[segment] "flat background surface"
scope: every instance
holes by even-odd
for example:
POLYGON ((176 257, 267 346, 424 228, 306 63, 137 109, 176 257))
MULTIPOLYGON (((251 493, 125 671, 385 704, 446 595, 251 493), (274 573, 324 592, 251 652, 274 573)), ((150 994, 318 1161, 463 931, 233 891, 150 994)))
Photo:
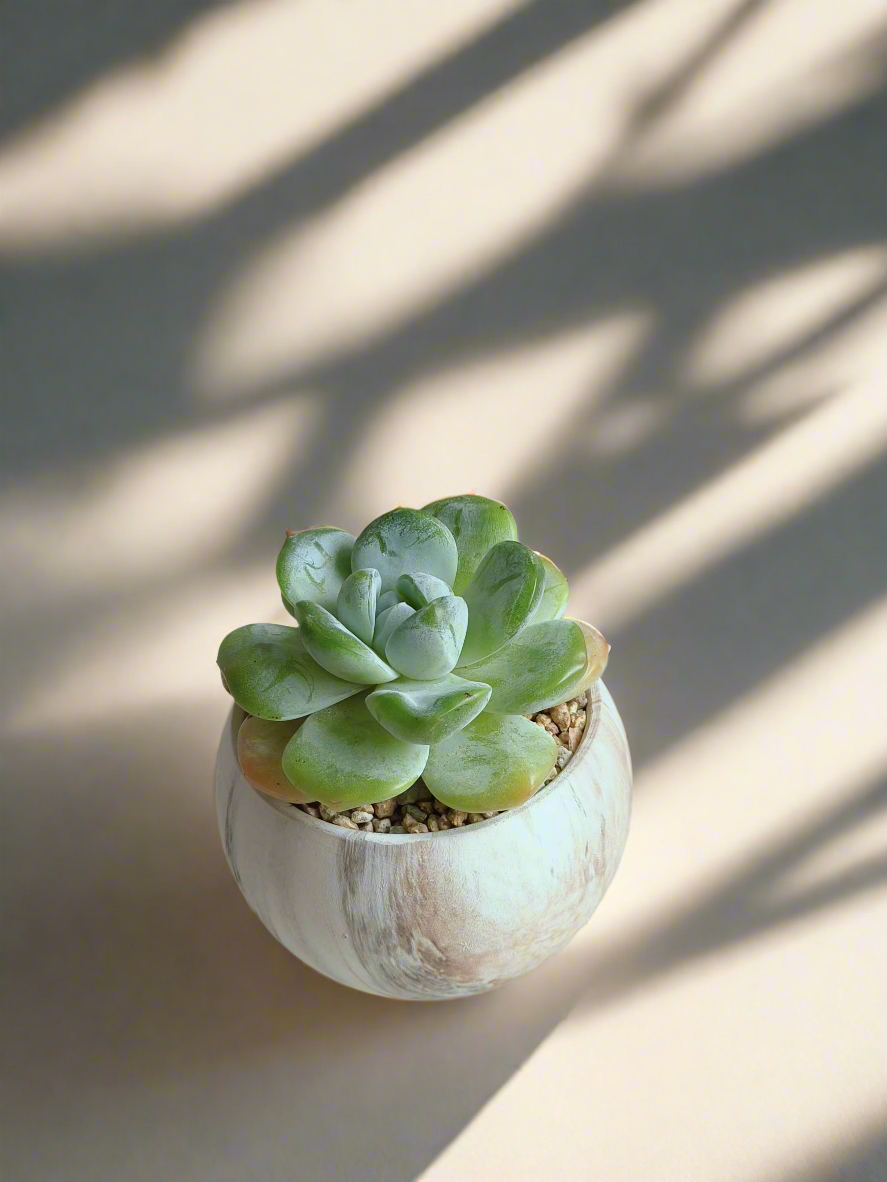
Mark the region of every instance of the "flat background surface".
POLYGON ((6 101, 0 145, 0 252, 3 258, 2 593, 4 962, 5 1176, 12 1182, 381 1182, 568 1179, 626 1182, 873 1182, 887 1178, 887 741, 883 683, 887 650, 887 10, 882 0, 581 0, 280 0, 20 3, 4 6, 6 101), (354 531, 378 511, 472 488, 509 501, 527 542, 549 553, 572 577, 572 611, 602 626, 614 646, 608 679, 629 728, 637 770, 635 822, 624 864, 598 916, 564 953, 529 977, 487 997, 433 1005, 394 1004, 348 992, 301 968, 247 912, 221 855, 211 804, 212 760, 227 705, 212 664, 221 635, 245 621, 279 617, 272 565, 285 529, 332 521, 354 531))

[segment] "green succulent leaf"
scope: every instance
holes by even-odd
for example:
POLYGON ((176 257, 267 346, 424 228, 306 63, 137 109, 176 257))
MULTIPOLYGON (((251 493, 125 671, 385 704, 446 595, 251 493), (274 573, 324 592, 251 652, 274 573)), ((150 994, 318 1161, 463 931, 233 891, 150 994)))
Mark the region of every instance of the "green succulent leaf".
POLYGON ((364 643, 370 644, 374 633, 377 601, 381 580, 378 571, 371 568, 356 570, 344 581, 338 595, 336 615, 341 623, 364 643))
POLYGON ((566 609, 569 596, 569 587, 565 574, 546 556, 537 551, 536 554, 544 567, 545 577, 544 588, 541 601, 533 617, 533 622, 537 623, 562 617, 566 609))
POLYGON ((376 619, 385 611, 389 608, 403 601, 399 593, 395 590, 391 590, 380 594, 377 599, 376 606, 376 619))
POLYGON ((441 579, 450 587, 457 570, 458 556, 456 544, 450 531, 436 518, 413 508, 400 507, 386 513, 371 522, 357 537, 351 557, 352 569, 371 567, 380 571, 383 592, 393 590, 401 574, 425 572, 441 579))
POLYGON ((606 668, 610 650, 610 646, 600 631, 592 625, 583 620, 572 620, 582 631, 586 646, 587 668, 576 688, 571 693, 571 697, 586 689, 595 681, 601 677, 606 668))
POLYGON ((440 742, 466 725, 483 710, 490 696, 490 686, 466 680, 453 674, 449 674, 437 680, 423 681, 401 678, 377 689, 367 696, 366 705, 373 717, 394 736, 406 742, 422 744, 432 744, 440 742))
POLYGON ((278 624, 252 624, 243 626, 228 634, 222 642, 217 659, 224 681, 237 704, 251 715, 276 721, 300 718, 345 699, 362 688, 331 674, 307 652, 299 629, 278 624))
POLYGON ((373 642, 373 647, 380 657, 384 658, 387 641, 396 628, 414 613, 415 609, 401 601, 384 611, 377 617, 373 642))
POLYGON ((432 575, 421 573, 403 575, 397 580, 396 589, 405 602, 409 603, 417 611, 436 599, 453 594, 450 585, 432 575))
POLYGON ((450 595, 435 600, 408 617, 390 634, 385 647, 386 659, 399 673, 408 678, 427 681, 442 677, 454 668, 464 641, 468 619, 468 607, 462 598, 450 595))
POLYGON ((516 522, 509 509, 501 502, 473 494, 466 494, 439 499, 424 506, 422 511, 435 517, 447 526, 455 539, 458 552, 458 568, 452 584, 453 592, 461 595, 467 586, 488 550, 498 542, 506 540, 517 540, 518 534, 516 522))
POLYGON ((397 677, 397 672, 388 665, 367 645, 350 631, 322 606, 307 600, 302 600, 294 605, 306 649, 323 667, 336 676, 363 686, 389 681, 397 677))
POLYGON ((469 620, 463 649, 458 661, 460 665, 470 664, 486 657, 503 646, 531 620, 541 601, 544 591, 545 569, 539 557, 521 542, 506 540, 495 544, 485 556, 464 591, 464 597, 469 609, 469 620))
POLYGON ((423 770, 428 754, 428 746, 407 743, 395 737, 377 722, 367 709, 364 696, 358 696, 311 715, 286 746, 282 760, 283 769, 289 780, 312 800, 316 799, 332 808, 341 809, 388 799, 412 785, 423 770))
POLYGON ((245 778, 253 787, 276 798, 296 803, 306 803, 312 799, 293 785, 284 774, 281 761, 285 747, 302 724, 302 719, 287 721, 270 721, 252 716, 246 718, 240 726, 237 737, 237 754, 241 770, 245 778))
POLYGON ((425 783, 437 799, 452 808, 470 812, 483 812, 516 807, 531 797, 543 782, 555 763, 557 745, 550 734, 526 718, 485 711, 449 738, 431 747, 423 775, 425 783))
POLYGON ((285 607, 294 615, 294 605, 301 600, 312 600, 330 611, 335 611, 340 588, 352 570, 351 555, 355 540, 353 535, 334 527, 316 527, 288 535, 277 559, 277 577, 285 607))
POLYGON ((485 659, 459 668, 459 675, 492 685, 492 693, 488 709, 507 714, 529 714, 569 699, 589 684, 594 677, 589 677, 589 655, 585 632, 578 622, 569 618, 530 624, 507 644, 485 659))

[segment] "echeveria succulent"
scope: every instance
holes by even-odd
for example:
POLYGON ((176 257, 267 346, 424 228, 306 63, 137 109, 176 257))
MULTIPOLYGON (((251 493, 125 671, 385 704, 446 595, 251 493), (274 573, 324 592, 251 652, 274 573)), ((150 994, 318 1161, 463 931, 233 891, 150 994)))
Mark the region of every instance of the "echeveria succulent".
POLYGON ((513 516, 503 503, 471 494, 433 501, 421 510, 399 507, 374 520, 356 537, 332 526, 289 532, 276 564, 283 603, 299 625, 253 624, 236 629, 223 640, 218 657, 224 684, 249 717, 238 735, 238 757, 247 780, 267 793, 297 803, 317 800, 335 810, 386 800, 410 787, 420 776, 442 804, 470 812, 502 810, 525 802, 543 782, 555 763, 557 746, 551 735, 524 716, 574 697, 603 673, 609 649, 601 634, 586 622, 565 618, 568 582, 552 561, 519 542, 513 516))

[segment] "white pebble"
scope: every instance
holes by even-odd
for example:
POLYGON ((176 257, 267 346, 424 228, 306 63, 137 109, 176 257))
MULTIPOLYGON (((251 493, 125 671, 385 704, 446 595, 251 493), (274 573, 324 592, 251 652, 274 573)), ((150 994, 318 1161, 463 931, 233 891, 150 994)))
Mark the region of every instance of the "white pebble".
POLYGON ((348 817, 343 815, 336 815, 332 820, 332 824, 353 830, 358 830, 358 825, 348 817))
POLYGON ((549 713, 552 720, 557 726, 560 731, 566 730, 570 724, 570 712, 566 705, 562 704, 558 704, 550 709, 549 713))
POLYGON ((351 818, 356 824, 361 825, 372 822, 373 818, 373 813, 366 811, 362 808, 360 809, 353 809, 350 814, 351 818))

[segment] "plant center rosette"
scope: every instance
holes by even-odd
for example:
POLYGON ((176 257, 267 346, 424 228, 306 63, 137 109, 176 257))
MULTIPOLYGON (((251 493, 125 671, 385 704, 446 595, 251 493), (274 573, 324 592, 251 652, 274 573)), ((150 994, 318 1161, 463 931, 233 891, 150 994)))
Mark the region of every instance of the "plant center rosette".
POLYGON ((238 757, 244 776, 257 789, 331 820, 401 796, 437 802, 436 817, 454 813, 475 819, 523 804, 561 765, 566 741, 546 710, 576 706, 605 667, 610 646, 591 624, 564 616, 569 595, 566 577, 550 559, 519 542, 514 516, 502 502, 471 494, 435 500, 421 509, 398 507, 372 521, 357 537, 332 526, 289 533, 276 562, 282 601, 298 625, 250 624, 231 632, 220 645, 218 661, 225 687, 247 715, 238 735, 238 757))

